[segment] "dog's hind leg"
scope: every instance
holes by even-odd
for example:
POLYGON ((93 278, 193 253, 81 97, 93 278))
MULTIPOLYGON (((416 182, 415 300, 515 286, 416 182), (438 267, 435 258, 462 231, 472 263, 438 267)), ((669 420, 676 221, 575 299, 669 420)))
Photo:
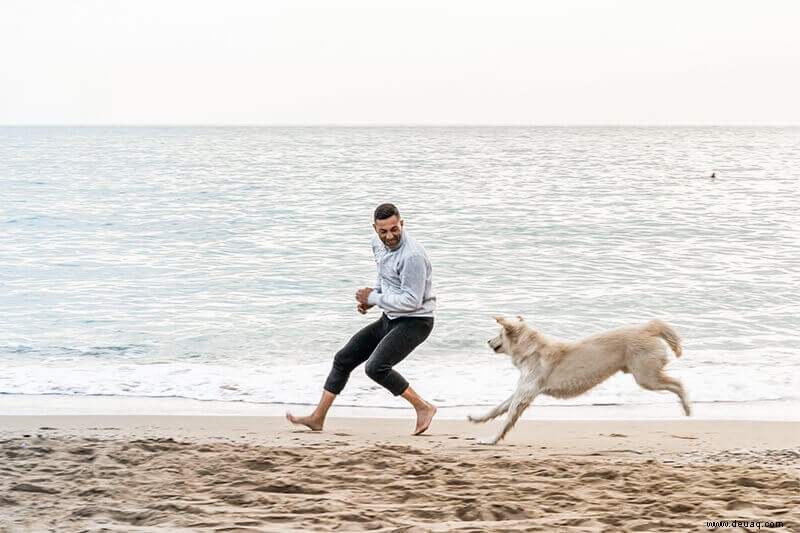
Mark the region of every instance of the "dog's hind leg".
POLYGON ((666 375, 661 372, 659 377, 665 389, 679 396, 681 402, 686 416, 691 416, 691 409, 686 392, 681 382, 676 379, 666 375))
POLYGON ((660 369, 655 371, 638 368, 632 372, 636 381, 641 387, 650 390, 666 390, 674 393, 679 397, 686 416, 690 416, 691 409, 685 389, 680 381, 665 374, 660 369))

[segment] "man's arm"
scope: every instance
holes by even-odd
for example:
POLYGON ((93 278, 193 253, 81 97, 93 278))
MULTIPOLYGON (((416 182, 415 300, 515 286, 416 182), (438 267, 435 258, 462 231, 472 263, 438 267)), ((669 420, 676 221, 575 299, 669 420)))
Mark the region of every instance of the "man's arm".
MULTIPOLYGON (((382 293, 380 272, 378 272, 374 286, 370 289, 365 287, 356 292, 356 299, 358 302, 357 309, 360 314, 366 314, 368 310, 375 306, 367 302, 367 298, 370 292, 382 293)), ((377 245, 374 236, 372 242, 373 253, 376 253, 377 245)))
POLYGON ((384 294, 373 291, 368 294, 367 304, 376 305, 387 311, 402 312, 409 312, 420 308, 423 300, 427 273, 425 258, 421 255, 414 255, 407 258, 402 267, 401 274, 401 291, 396 294, 384 294))

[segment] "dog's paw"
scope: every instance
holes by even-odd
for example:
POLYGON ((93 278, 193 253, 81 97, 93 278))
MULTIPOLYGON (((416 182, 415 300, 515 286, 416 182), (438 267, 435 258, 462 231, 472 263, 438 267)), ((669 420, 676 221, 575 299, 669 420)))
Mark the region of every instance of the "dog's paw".
POLYGON ((485 421, 485 420, 479 417, 476 417, 471 415, 467 415, 468 422, 469 421, 473 423, 481 423, 485 421))
POLYGON ((494 445, 498 442, 496 437, 490 437, 492 438, 487 438, 478 440, 476 443, 480 445, 494 445))

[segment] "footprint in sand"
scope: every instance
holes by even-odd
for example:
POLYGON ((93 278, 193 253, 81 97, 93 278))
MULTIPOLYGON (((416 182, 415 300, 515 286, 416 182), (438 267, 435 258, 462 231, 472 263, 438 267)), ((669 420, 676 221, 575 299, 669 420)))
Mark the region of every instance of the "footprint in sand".
POLYGON ((275 483, 259 486, 254 488, 253 491, 272 493, 295 494, 303 494, 316 495, 325 494, 329 491, 322 489, 290 483, 280 482, 275 482, 275 483))
POLYGON ((249 469, 259 471, 263 471, 268 470, 274 467, 273 461, 265 460, 261 460, 258 459, 254 460, 249 460, 244 462, 244 465, 249 469))
POLYGON ((740 477, 735 480, 735 483, 741 486, 756 488, 765 488, 765 485, 759 481, 749 477, 740 477))
POLYGON ((756 507, 753 503, 745 501, 735 499, 727 503, 726 508, 728 510, 741 510, 756 507))
POLYGON ((37 493, 54 494, 58 494, 57 490, 27 483, 21 483, 11 486, 9 490, 13 491, 28 492, 37 493))
POLYGON ((673 513, 679 514, 688 512, 693 510, 695 506, 681 502, 669 505, 666 507, 673 513))

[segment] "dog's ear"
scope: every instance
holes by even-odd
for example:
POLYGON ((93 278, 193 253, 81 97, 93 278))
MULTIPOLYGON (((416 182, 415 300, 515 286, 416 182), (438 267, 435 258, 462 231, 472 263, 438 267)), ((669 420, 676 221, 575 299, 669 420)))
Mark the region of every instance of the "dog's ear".
POLYGON ((523 316, 519 315, 517 315, 517 317, 520 322, 524 322, 525 320, 523 316))
POLYGON ((507 319, 503 316, 495 316, 494 318, 497 322, 499 324, 505 328, 505 329, 510 331, 514 328, 514 324, 511 323, 507 321, 507 319))

